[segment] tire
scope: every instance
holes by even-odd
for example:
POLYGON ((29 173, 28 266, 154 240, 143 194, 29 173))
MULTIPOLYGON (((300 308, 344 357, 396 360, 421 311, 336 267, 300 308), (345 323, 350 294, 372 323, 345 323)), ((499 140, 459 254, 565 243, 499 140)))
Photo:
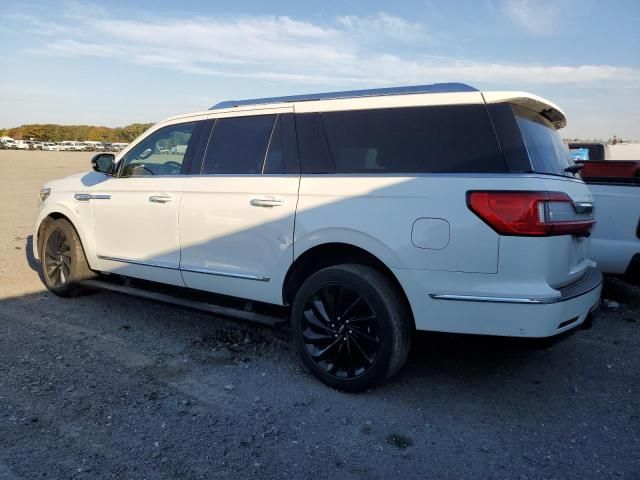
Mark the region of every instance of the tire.
POLYGON ((78 282, 95 276, 94 272, 90 269, 79 237, 75 229, 70 222, 65 219, 50 220, 43 228, 42 239, 39 250, 43 280, 47 288, 53 293, 62 297, 68 297, 77 296, 90 291, 80 286, 78 282))
POLYGON ((384 274, 368 266, 352 264, 327 267, 311 275, 299 288, 292 306, 291 321, 294 344, 304 364, 313 375, 328 386, 342 391, 357 392, 366 390, 392 377, 406 363, 413 332, 413 322, 410 311, 402 295, 384 274))

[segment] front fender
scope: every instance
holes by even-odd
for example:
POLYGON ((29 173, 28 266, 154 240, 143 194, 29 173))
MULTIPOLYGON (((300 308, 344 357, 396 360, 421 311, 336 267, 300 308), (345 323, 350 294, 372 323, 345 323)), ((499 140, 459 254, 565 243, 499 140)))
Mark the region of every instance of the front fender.
POLYGON ((33 240, 32 245, 34 258, 39 261, 41 260, 38 251, 40 228, 44 220, 50 217, 56 218, 65 217, 74 227, 79 236, 89 265, 93 268, 96 266, 95 247, 93 236, 92 221, 92 206, 89 202, 84 204, 58 201, 50 197, 45 203, 41 204, 36 220, 33 233, 33 240))

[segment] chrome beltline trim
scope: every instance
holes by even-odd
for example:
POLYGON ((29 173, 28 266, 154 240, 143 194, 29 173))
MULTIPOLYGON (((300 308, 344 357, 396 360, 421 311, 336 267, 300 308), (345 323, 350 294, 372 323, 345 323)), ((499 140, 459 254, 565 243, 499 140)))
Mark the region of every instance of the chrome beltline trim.
POLYGON ((243 279, 266 282, 270 281, 270 277, 261 276, 249 274, 235 273, 224 272, 200 267, 191 266, 189 265, 178 268, 165 264, 148 261, 141 261, 101 255, 97 255, 98 259, 126 263, 136 265, 154 267, 175 270, 179 270, 183 272, 204 274, 227 277, 243 279))

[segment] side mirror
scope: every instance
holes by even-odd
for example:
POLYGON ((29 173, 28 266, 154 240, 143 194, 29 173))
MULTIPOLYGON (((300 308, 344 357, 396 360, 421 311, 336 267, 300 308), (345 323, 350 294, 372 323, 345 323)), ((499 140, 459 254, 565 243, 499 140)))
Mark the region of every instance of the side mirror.
POLYGON ((111 175, 113 172, 115 164, 115 155, 110 153, 98 153, 92 157, 91 162, 92 167, 95 171, 106 174, 111 175))

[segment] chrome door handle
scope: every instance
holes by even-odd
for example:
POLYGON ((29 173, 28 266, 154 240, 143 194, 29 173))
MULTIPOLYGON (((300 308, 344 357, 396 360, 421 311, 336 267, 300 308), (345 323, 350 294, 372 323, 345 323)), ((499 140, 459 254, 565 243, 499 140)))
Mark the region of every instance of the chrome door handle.
POLYGON ((171 196, 163 195, 153 195, 149 197, 149 201, 155 203, 166 203, 171 201, 172 197, 171 196))
POLYGON ((260 199, 256 198, 250 200, 250 205, 257 207, 264 207, 269 208, 283 205, 284 201, 280 199, 260 199))

